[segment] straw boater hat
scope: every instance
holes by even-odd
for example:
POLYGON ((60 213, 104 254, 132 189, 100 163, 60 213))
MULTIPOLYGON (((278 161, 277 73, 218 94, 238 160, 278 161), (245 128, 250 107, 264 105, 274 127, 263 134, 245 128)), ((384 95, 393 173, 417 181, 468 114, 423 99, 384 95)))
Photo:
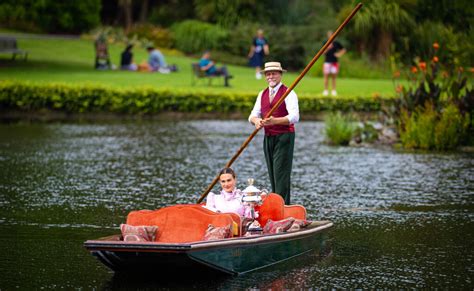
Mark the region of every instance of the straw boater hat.
POLYGON ((266 67, 260 72, 266 73, 264 72, 275 71, 286 72, 286 70, 282 68, 280 62, 266 62, 264 67, 266 67))

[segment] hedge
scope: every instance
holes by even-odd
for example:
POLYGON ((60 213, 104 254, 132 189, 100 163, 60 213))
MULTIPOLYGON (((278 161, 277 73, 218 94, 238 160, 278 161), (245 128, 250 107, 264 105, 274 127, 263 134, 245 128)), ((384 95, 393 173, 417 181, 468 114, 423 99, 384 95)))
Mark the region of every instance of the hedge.
MULTIPOLYGON (((69 113, 111 113, 134 114, 154 114, 163 112, 206 113, 214 112, 219 113, 248 113, 252 108, 257 94, 241 93, 225 93, 203 92, 179 90, 146 88, 120 89, 90 84, 86 85, 78 85, 54 83, 45 84, 11 81, 1 81, 0 86, 0 111, 38 112, 44 109, 69 113)), ((378 97, 355 97, 347 98, 315 97, 304 95, 299 95, 300 113, 317 113, 321 111, 352 111, 375 112, 381 110, 383 102, 391 103, 391 99, 382 99, 378 97)))

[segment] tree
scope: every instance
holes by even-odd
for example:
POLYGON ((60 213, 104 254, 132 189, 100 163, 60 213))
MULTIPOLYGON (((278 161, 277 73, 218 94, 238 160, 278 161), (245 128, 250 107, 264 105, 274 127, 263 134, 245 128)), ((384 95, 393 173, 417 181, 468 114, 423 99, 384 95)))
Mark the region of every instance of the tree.
POLYGON ((132 14, 132 0, 119 0, 119 6, 120 6, 124 16, 125 31, 128 32, 130 29, 133 23, 132 14))
POLYGON ((227 28, 234 26, 242 20, 258 20, 263 14, 265 5, 265 1, 247 0, 194 0, 195 13, 198 19, 209 22, 215 23, 227 28))
POLYGON ((139 21, 140 23, 144 23, 147 22, 147 19, 149 7, 149 1, 147 0, 141 0, 141 5, 142 3, 140 10, 139 21))
MULTIPOLYGON (((353 20, 353 27, 356 38, 363 42, 363 46, 374 60, 381 61, 385 59, 389 56, 394 34, 403 32, 408 30, 414 26, 414 20, 403 6, 408 7, 415 5, 415 1, 374 0, 373 0, 372 2, 368 2, 359 12, 353 20)), ((342 9, 344 13, 348 9, 342 9)))

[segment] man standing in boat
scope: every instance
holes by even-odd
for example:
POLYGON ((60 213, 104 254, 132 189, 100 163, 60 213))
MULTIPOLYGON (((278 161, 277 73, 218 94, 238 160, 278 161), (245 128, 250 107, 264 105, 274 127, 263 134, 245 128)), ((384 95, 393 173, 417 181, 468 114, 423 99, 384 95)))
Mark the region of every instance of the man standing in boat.
POLYGON ((269 87, 259 92, 258 96, 252 111, 249 117, 249 121, 258 129, 264 127, 265 134, 263 147, 273 193, 274 192, 282 196, 286 204, 290 205, 290 197, 291 175, 294 146, 295 134, 294 124, 299 121, 299 109, 297 96, 295 92, 291 91, 283 103, 273 113, 269 118, 262 119, 286 92, 287 87, 281 83, 282 75, 285 71, 279 62, 267 62, 263 71, 269 87))

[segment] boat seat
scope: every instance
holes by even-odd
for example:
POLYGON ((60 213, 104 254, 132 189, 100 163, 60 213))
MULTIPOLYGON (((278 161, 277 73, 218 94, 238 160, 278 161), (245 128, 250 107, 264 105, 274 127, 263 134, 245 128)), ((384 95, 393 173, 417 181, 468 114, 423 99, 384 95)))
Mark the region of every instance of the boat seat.
POLYGON ((263 228, 269 219, 276 221, 291 217, 298 219, 306 220, 306 209, 301 205, 284 205, 284 199, 279 195, 274 193, 270 193, 270 194, 262 196, 263 200, 262 205, 256 207, 256 209, 259 213, 258 221, 263 228))
POLYGON ((204 240, 203 238, 210 223, 216 227, 222 227, 232 225, 234 221, 240 226, 240 215, 232 213, 216 213, 204 208, 200 205, 190 204, 192 205, 177 205, 166 207, 156 210, 142 210, 130 212, 127 218, 127 224, 136 226, 143 225, 154 225, 158 226, 157 242, 172 243, 184 243, 204 240))

